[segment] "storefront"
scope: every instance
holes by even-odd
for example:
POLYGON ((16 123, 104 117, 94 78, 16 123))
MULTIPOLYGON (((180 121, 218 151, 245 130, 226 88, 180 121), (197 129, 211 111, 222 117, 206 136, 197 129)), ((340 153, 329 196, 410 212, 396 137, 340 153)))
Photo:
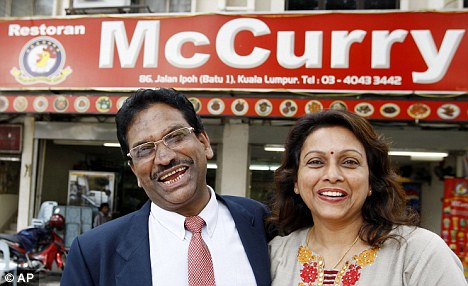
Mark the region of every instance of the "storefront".
POLYGON ((77 171, 112 173, 115 180, 112 192, 113 209, 117 216, 134 210, 146 199, 118 148, 105 147, 103 143, 116 143, 114 115, 131 92, 138 88, 173 87, 186 93, 197 111, 203 118, 216 155, 209 165, 208 180, 218 193, 246 196, 265 201, 273 187, 273 172, 281 161, 281 152, 267 152, 264 148, 282 144, 290 127, 299 116, 324 109, 347 109, 369 119, 383 135, 391 139, 395 150, 448 152, 444 161, 410 161, 408 157, 395 157, 395 163, 412 187, 412 197, 422 214, 424 226, 440 233, 444 175, 466 176, 468 105, 468 61, 467 12, 386 12, 380 13, 251 14, 236 15, 217 14, 166 16, 117 16, 17 19, 0 21, 0 54, 5 55, 0 68, 0 110, 2 123, 19 124, 23 129, 22 148, 17 172, 19 201, 18 228, 27 227, 42 201, 53 200, 63 204, 69 204, 71 183, 79 185, 70 172, 77 171))

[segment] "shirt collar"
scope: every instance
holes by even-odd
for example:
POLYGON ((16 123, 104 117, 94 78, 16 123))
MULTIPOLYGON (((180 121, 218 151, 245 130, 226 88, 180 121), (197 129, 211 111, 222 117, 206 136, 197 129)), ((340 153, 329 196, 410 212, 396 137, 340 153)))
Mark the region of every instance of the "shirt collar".
MULTIPOLYGON (((186 231, 184 225, 185 217, 177 213, 165 210, 160 207, 152 202, 151 207, 150 216, 152 216, 155 221, 172 233, 181 240, 185 239, 186 231)), ((208 203, 202 211, 198 215, 205 221, 206 225, 206 230, 210 237, 212 236, 216 227, 217 220, 218 216, 218 202, 214 190, 209 186, 207 186, 210 192, 210 199, 208 203)))
POLYGON ((216 228, 217 223, 218 219, 218 203, 214 190, 209 186, 207 186, 211 194, 210 199, 208 203, 205 207, 200 213, 199 216, 205 221, 207 229, 207 231, 210 237, 212 236, 216 228))

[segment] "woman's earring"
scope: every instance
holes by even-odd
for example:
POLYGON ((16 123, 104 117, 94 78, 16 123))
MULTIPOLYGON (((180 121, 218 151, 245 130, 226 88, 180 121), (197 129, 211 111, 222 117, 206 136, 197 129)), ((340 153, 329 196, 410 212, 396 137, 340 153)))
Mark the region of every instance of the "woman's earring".
POLYGON ((294 192, 297 194, 299 194, 299 192, 296 186, 294 189, 294 192))
POLYGON ((369 196, 373 195, 372 194, 372 189, 370 189, 368 195, 369 196))
POLYGON ((137 183, 138 187, 142 188, 141 187, 141 184, 139 179, 137 177, 137 183))

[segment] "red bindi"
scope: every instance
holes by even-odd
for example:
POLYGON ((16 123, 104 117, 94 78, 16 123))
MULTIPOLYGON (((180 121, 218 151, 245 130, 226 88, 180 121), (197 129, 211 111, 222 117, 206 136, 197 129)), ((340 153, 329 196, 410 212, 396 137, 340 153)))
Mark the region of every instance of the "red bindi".
POLYGON ((333 155, 334 153, 334 151, 332 151, 329 153, 333 155))

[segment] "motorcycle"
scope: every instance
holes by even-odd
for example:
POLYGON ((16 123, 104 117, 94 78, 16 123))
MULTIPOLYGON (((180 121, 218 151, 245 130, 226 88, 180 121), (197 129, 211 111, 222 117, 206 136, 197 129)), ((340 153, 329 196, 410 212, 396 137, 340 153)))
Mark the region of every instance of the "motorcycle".
POLYGON ((53 214, 49 221, 45 227, 36 227, 25 229, 13 235, 5 234, 0 234, 0 240, 2 240, 8 245, 10 252, 10 259, 17 264, 17 268, 18 272, 38 272, 51 271, 55 260, 57 267, 63 270, 65 266, 67 253, 65 246, 64 240, 57 234, 56 230, 62 230, 65 224, 63 215, 58 214, 53 214))

